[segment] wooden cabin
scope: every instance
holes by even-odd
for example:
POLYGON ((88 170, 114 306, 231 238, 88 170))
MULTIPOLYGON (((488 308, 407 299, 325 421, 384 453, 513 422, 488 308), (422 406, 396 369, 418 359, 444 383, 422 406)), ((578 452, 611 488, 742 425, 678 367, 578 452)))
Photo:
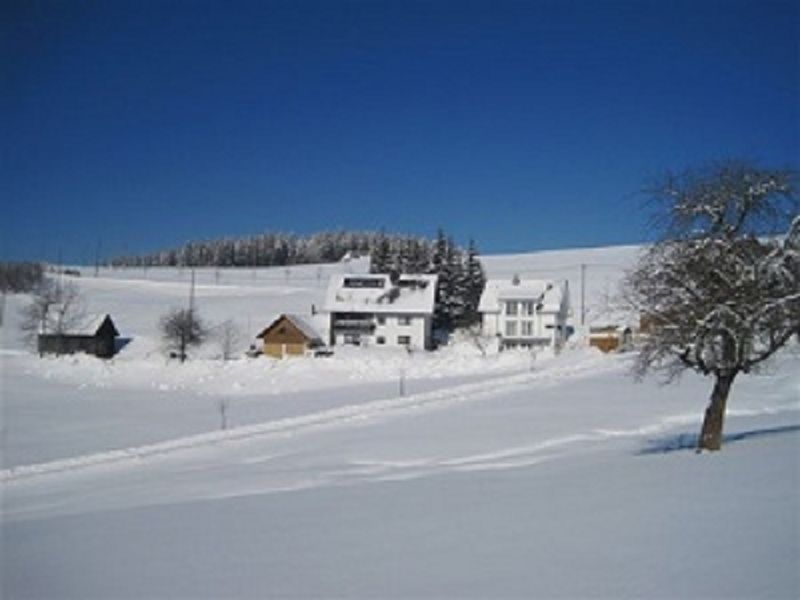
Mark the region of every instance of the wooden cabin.
POLYGON ((590 329, 589 342, 590 346, 598 348, 604 353, 615 352, 622 352, 630 349, 633 342, 633 336, 631 327, 612 326, 592 327, 590 329))
POLYGON ((302 356, 311 354, 317 349, 324 347, 324 343, 321 337, 311 325, 298 315, 282 314, 259 334, 255 336, 263 341, 262 351, 264 355, 276 358, 282 358, 288 356, 302 356))
POLYGON ((37 340, 38 351, 40 355, 47 354, 65 354, 84 353, 96 356, 100 358, 112 358, 117 351, 116 338, 120 335, 109 314, 103 315, 96 315, 85 320, 83 325, 69 330, 57 333, 39 333, 37 340))

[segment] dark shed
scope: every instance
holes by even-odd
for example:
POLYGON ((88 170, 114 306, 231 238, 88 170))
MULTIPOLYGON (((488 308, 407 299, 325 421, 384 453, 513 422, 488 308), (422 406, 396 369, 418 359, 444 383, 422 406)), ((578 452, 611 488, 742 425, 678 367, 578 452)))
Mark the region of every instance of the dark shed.
POLYGON ((85 325, 72 330, 59 333, 42 333, 38 335, 38 348, 39 354, 72 354, 80 352, 103 358, 112 358, 116 352, 116 338, 120 335, 109 314, 95 316, 87 320, 85 325))

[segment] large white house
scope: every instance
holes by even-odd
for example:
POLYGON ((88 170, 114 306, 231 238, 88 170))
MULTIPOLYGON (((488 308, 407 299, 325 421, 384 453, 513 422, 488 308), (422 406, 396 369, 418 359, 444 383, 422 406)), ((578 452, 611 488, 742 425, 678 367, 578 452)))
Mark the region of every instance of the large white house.
POLYGON ((568 283, 543 280, 521 279, 515 275, 512 279, 491 279, 487 281, 479 303, 479 310, 482 315, 482 328, 485 336, 498 336, 501 348, 516 348, 551 347, 559 349, 567 337, 567 320, 570 308, 568 283))
POLYGON ((331 278, 327 292, 324 309, 329 315, 330 344, 370 345, 404 347, 411 349, 430 349, 432 345, 432 321, 436 294, 437 276, 404 274, 394 278, 384 274, 338 275, 331 278))

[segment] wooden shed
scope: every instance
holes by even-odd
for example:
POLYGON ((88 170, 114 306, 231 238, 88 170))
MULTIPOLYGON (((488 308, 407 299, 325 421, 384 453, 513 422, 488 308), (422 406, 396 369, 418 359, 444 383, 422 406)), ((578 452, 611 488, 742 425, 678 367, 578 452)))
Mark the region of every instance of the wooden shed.
POLYGON ((625 351, 630 349, 633 341, 632 331, 630 327, 612 326, 604 326, 600 327, 590 327, 589 343, 591 347, 595 347, 606 353, 614 351, 625 351))
POLYGON ((316 349, 325 346, 322 338, 312 326, 302 318, 295 315, 283 314, 256 336, 263 341, 263 354, 276 358, 282 358, 286 356, 301 356, 311 353, 316 349))
POLYGON ((84 353, 103 358, 112 358, 116 352, 116 338, 120 335, 109 314, 90 316, 83 325, 70 330, 57 333, 39 333, 37 341, 39 355, 48 354, 65 354, 84 353))

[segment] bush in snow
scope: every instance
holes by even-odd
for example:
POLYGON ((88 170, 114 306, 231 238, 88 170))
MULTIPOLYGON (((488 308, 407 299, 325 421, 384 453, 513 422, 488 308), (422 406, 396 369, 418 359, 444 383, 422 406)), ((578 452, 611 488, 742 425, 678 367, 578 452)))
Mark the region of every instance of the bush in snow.
POLYGON ((173 309, 161 318, 160 327, 163 340, 171 355, 178 357, 182 363, 186 361, 188 348, 201 345, 207 337, 207 330, 194 309, 173 309))

